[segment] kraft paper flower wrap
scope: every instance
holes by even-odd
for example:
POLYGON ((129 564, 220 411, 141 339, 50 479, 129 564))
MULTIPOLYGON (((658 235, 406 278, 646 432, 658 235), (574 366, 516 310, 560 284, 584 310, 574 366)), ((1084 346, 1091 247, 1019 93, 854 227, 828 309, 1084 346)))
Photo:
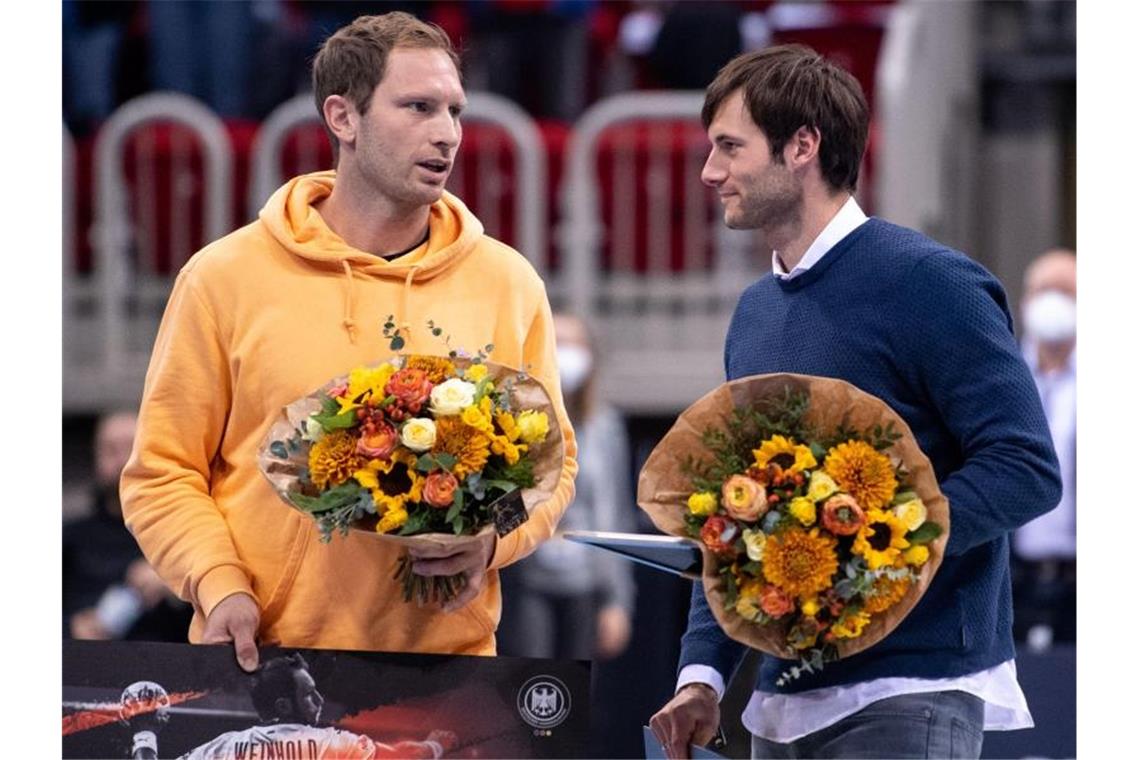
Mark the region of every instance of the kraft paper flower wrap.
POLYGON ((863 651, 885 638, 919 601, 939 567, 950 531, 949 504, 939 489, 933 468, 904 421, 882 401, 841 380, 790 374, 745 377, 722 385, 689 407, 652 452, 640 474, 637 502, 661 531, 699 543, 704 556, 702 582, 711 611, 728 636, 757 650, 800 662, 784 674, 784 680, 821 669, 825 663, 863 651))
MULTIPOLYGON (((532 510, 555 493, 563 463, 564 443, 553 404, 541 382, 521 371, 489 361, 482 352, 474 357, 397 356, 385 363, 357 368, 285 407, 271 426, 259 451, 259 467, 286 504, 315 518, 324 542, 331 542, 335 533, 360 532, 407 549, 426 547, 460 547, 493 530, 504 536, 526 520, 532 510)), ((394 575, 403 581, 406 600, 447 600, 459 592, 466 577, 427 579, 412 574, 405 552, 394 575)))

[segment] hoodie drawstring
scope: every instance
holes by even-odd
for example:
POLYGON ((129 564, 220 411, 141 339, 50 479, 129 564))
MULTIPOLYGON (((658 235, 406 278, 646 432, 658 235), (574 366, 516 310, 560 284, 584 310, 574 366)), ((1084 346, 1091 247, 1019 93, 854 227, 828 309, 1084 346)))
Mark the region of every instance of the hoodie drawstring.
POLYGON ((346 330, 349 336, 350 342, 355 345, 356 341, 356 325, 354 317, 354 284, 351 266, 347 260, 342 260, 342 264, 344 272, 347 278, 346 285, 345 315, 342 324, 346 330))

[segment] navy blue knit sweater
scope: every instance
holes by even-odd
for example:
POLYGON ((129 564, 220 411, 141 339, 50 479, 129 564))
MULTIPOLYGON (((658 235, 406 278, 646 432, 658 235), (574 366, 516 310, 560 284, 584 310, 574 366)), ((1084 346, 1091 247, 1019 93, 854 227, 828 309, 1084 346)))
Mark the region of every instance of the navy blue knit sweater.
MULTIPOLYGON (((1013 658, 1008 532, 1056 506, 1061 492, 1058 466, 1035 384, 1015 342, 1005 295, 998 281, 980 265, 918 233, 872 218, 838 243, 806 273, 787 281, 768 274, 744 291, 733 317, 725 344, 726 373, 729 380, 762 373, 788 372, 843 379, 884 401, 905 419, 932 464, 951 509, 951 529, 944 560, 922 600, 890 636, 862 653, 826 665, 821 674, 807 674, 779 689, 774 682, 794 662, 765 656, 757 689, 790 692, 892 676, 939 678, 970 674, 1013 658)), ((700 585, 696 583, 679 665, 710 664, 728 680, 745 649, 725 636, 711 614, 700 585)))

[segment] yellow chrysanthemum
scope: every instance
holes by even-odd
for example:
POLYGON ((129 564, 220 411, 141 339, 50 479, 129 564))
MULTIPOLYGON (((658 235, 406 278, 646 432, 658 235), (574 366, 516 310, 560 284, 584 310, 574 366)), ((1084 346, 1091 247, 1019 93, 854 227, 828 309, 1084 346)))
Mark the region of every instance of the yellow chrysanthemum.
POLYGON ((836 540, 829 536, 820 536, 817 528, 809 532, 797 529, 791 529, 769 536, 765 543, 763 554, 763 572, 766 579, 789 595, 796 597, 810 597, 831 586, 831 579, 838 567, 838 560, 835 549, 836 540))
POLYGON ((869 591, 864 597, 864 609, 867 613, 874 614, 882 612, 894 606, 904 597, 911 585, 910 579, 906 577, 894 580, 884 576, 876 580, 869 591))
POLYGON ((891 566, 899 556, 901 551, 911 546, 905 537, 907 531, 905 525, 893 513, 880 510, 870 510, 867 514, 867 522, 859 531, 852 546, 852 552, 865 558, 870 569, 876 570, 884 566, 891 566))
POLYGON ((455 375, 456 371, 455 365, 448 359, 442 357, 424 356, 409 356, 405 367, 424 370, 430 382, 434 384, 438 384, 455 375))
POLYGON ((480 430, 466 424, 459 418, 452 416, 436 419, 436 439, 432 453, 446 453, 455 457, 458 463, 452 468, 452 472, 460 481, 473 472, 480 472, 485 466, 490 453, 491 438, 480 430))
POLYGON ((511 442, 502 436, 496 436, 492 439, 491 448, 492 452, 504 457, 508 465, 516 464, 528 448, 526 444, 516 444, 511 442))
POLYGON ((357 439, 353 434, 345 430, 338 430, 324 436, 311 447, 308 461, 310 478, 315 486, 322 490, 345 483, 362 465, 364 460, 356 451, 357 439))
POLYGON ((408 514, 406 510, 402 507, 390 509, 382 515, 376 526, 377 533, 388 533, 400 528, 407 522, 408 514))
POLYGON ((929 550, 927 546, 923 545, 914 545, 905 550, 902 555, 905 562, 910 565, 916 566, 920 566, 926 563, 929 558, 929 550))
POLYGON ((759 449, 753 450, 756 466, 762 470, 769 464, 776 464, 786 473, 802 472, 816 466, 816 461, 809 447, 797 443, 792 439, 777 434, 768 439, 763 441, 759 449))
POLYGON ((371 399, 377 403, 384 398, 386 394, 384 388, 390 378, 398 370, 391 364, 385 363, 373 368, 358 367, 351 370, 348 380, 348 391, 342 396, 337 399, 341 412, 361 406, 355 399, 367 400, 371 399))
POLYGON ((696 516, 708 516, 714 514, 718 505, 716 494, 709 492, 698 492, 690 495, 687 504, 690 513, 696 516))
POLYGON ((815 503, 809 497, 794 497, 788 506, 788 513, 805 527, 810 526, 815 523, 817 515, 815 503))
POLYGON ((486 365, 482 364, 472 364, 464 371, 464 378, 471 382, 477 383, 486 377, 488 371, 486 365))
POLYGON ((832 625, 831 630, 834 635, 838 638, 854 638, 860 635, 865 627, 870 621, 870 615, 865 611, 860 611, 846 616, 832 625))
POLYGON ((863 441, 851 440, 830 449, 823 468, 842 490, 851 494, 863 509, 877 510, 890 503, 893 498, 898 484, 889 458, 863 441))

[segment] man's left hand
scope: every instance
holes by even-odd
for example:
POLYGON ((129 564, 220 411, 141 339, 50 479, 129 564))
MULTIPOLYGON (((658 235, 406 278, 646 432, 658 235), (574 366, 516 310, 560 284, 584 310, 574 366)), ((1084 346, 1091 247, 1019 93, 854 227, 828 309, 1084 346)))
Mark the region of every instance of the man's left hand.
POLYGON ((456 597, 441 607, 446 612, 454 612, 465 606, 476 598, 485 584, 487 569, 494 551, 496 534, 492 531, 474 537, 476 541, 465 542, 458 547, 420 547, 409 550, 409 554, 414 561, 412 568, 415 573, 422 576, 447 576, 464 573, 467 580, 465 587, 456 597))

